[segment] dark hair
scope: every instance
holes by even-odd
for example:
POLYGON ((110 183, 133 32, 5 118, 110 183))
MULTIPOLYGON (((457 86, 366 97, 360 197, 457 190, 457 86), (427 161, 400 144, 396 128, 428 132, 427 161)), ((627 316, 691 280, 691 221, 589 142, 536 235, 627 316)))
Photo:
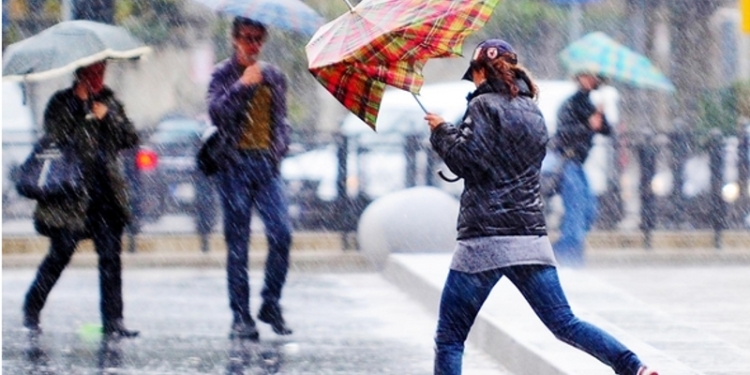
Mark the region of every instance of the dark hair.
POLYGON ((232 25, 232 37, 238 37, 240 27, 244 26, 248 26, 256 28, 261 30, 264 36, 267 32, 266 26, 262 23, 252 19, 238 16, 234 18, 232 25))
POLYGON ((104 64, 106 67, 107 61, 107 59, 103 59, 105 60, 98 61, 82 67, 77 68, 74 72, 74 77, 78 80, 85 70, 94 65, 99 64, 104 64))
POLYGON ((517 54, 509 52, 503 52, 497 58, 490 60, 481 58, 475 61, 472 61, 470 67, 475 70, 483 67, 487 80, 498 80, 504 83, 508 88, 511 97, 516 97, 520 91, 516 83, 517 78, 523 80, 529 88, 532 98, 537 98, 538 94, 538 88, 531 78, 529 73, 525 68, 518 64, 517 54))

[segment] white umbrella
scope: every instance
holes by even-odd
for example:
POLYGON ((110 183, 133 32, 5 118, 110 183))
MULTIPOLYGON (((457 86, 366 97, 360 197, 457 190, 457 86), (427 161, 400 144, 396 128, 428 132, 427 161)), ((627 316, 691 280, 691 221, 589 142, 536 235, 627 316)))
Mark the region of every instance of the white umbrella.
POLYGON ((138 58, 150 52, 150 48, 131 35, 128 31, 121 27, 85 20, 74 20, 61 22, 33 36, 8 46, 3 54, 3 78, 7 80, 15 80, 38 81, 71 72, 78 68, 106 59, 133 59, 138 58))

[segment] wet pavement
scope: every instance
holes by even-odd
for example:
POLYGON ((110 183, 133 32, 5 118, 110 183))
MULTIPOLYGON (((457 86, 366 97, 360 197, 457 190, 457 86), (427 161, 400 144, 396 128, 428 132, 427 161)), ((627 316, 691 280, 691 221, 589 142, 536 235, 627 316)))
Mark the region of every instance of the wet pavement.
MULTIPOLYGON (((37 342, 32 342, 20 325, 23 294, 34 276, 32 268, 4 268, 3 273, 2 374, 342 374, 430 374, 432 367, 432 338, 436 322, 434 312, 423 307, 377 273, 291 273, 282 301, 286 319, 295 332, 290 336, 277 336, 264 323, 258 323, 261 337, 259 344, 228 340, 231 318, 226 295, 225 272, 220 269, 166 268, 125 269, 124 274, 125 322, 128 327, 142 331, 138 338, 116 342, 101 342, 99 330, 97 270, 89 268, 68 268, 51 294, 41 318, 44 332, 37 342)), ((467 351, 466 374, 511 374, 477 347, 470 346, 467 351)), ((260 274, 253 270, 251 306, 254 310, 259 306, 260 274)))
MULTIPOLYGON (((598 267, 579 269, 562 268, 559 273, 562 285, 574 311, 579 317, 604 329, 619 339, 662 375, 685 375, 700 374, 723 375, 750 375, 750 277, 750 266, 739 264, 692 266, 659 264, 647 266, 598 267)), ((500 280, 480 312, 469 339, 516 375, 583 375, 610 374, 611 370, 590 356, 559 341, 544 327, 517 290, 506 280, 500 280)), ((450 254, 401 254, 392 256, 383 275, 427 308, 435 308, 450 262, 450 254)))

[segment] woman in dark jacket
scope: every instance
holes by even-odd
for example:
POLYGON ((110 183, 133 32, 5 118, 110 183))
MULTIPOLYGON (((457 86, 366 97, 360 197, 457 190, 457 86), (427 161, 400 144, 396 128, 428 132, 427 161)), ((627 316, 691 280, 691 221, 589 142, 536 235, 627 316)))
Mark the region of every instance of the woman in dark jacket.
POLYGON ((479 44, 464 78, 474 81, 478 89, 468 96, 468 108, 461 124, 457 126, 445 123, 440 116, 429 114, 425 117, 432 131, 430 143, 451 170, 465 180, 458 220, 458 241, 441 299, 436 340, 435 374, 460 374, 464 343, 479 310, 495 284, 504 276, 516 286, 545 325, 561 340, 587 352, 623 375, 658 375, 655 371, 647 369, 636 355, 610 335, 596 327, 580 320, 573 314, 559 282, 554 255, 547 233, 540 190, 540 168, 545 155, 548 136, 543 117, 535 102, 537 88, 523 68, 518 65, 516 54, 507 42, 495 38, 479 44))
POLYGON ((49 101, 44 114, 44 134, 61 147, 74 151, 82 162, 86 185, 86 194, 53 201, 38 201, 34 214, 34 223, 38 232, 51 238, 49 252, 39 267, 36 277, 26 295, 23 308, 24 318, 23 324, 34 333, 40 333, 40 314, 48 295, 71 258, 79 241, 86 238, 92 238, 97 252, 101 299, 100 306, 104 333, 109 336, 134 337, 139 332, 126 329, 122 323, 123 311, 121 269, 122 232, 130 217, 126 184, 119 154, 121 150, 137 146, 139 140, 135 128, 125 114, 123 107, 110 89, 103 84, 106 67, 105 62, 99 62, 77 70, 73 87, 56 92, 49 101))

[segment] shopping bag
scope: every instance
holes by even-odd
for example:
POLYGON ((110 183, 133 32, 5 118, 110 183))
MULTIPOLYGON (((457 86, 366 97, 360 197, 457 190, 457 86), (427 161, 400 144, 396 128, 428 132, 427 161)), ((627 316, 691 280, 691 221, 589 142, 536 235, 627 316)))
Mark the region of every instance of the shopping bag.
POLYGON ((43 137, 36 143, 27 159, 19 167, 16 180, 16 188, 19 194, 28 198, 42 201, 77 197, 85 192, 84 179, 80 160, 74 151, 61 147, 47 137, 43 137))

